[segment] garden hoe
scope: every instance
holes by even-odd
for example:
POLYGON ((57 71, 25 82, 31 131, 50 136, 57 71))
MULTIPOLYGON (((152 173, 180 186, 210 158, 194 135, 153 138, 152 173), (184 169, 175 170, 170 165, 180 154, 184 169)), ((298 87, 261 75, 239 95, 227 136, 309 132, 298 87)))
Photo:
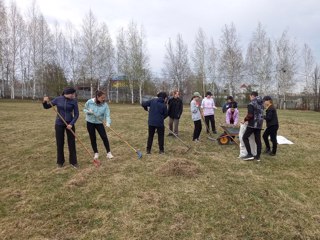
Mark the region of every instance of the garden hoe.
MULTIPOLYGON (((121 141, 122 140, 125 143, 134 151, 135 151, 138 156, 138 159, 141 159, 142 157, 142 152, 136 149, 132 146, 125 140, 123 139, 121 135, 114 130, 114 129, 109 126, 105 126, 107 127, 119 137, 121 141)), ((95 114, 96 113, 91 112, 99 121, 103 123, 103 120, 95 114)), ((90 110, 88 109, 87 109, 84 107, 86 110, 90 110)))
MULTIPOLYGON (((92 156, 89 150, 88 149, 81 140, 80 140, 72 129, 68 129, 80 143, 85 150, 91 158, 91 156, 92 156)), ((50 101, 49 103, 53 109, 57 114, 62 121, 63 121, 66 126, 68 126, 68 124, 58 111, 56 109, 50 101)), ((94 158, 93 163, 96 167, 99 167, 101 164, 99 160, 94 158)))

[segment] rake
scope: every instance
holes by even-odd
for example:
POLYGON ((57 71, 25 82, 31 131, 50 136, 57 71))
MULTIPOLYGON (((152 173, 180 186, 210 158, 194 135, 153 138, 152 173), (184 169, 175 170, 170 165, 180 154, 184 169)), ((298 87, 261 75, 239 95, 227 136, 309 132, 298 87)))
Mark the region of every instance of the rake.
POLYGON ((192 147, 188 145, 180 138, 179 138, 177 134, 173 132, 170 128, 166 126, 166 127, 170 132, 171 133, 182 143, 183 143, 183 146, 184 144, 187 148, 186 152, 188 152, 191 148, 192 147))
MULTIPOLYGON (((79 142, 91 158, 91 156, 92 156, 90 152, 86 146, 84 144, 78 137, 72 129, 68 129, 79 142)), ((63 122, 67 127, 68 125, 68 124, 58 111, 56 109, 53 105, 52 102, 49 102, 49 103, 54 111, 56 112, 59 117, 63 122)), ((94 158, 93 163, 96 167, 98 167, 102 164, 101 163, 99 160, 95 159, 94 158)))

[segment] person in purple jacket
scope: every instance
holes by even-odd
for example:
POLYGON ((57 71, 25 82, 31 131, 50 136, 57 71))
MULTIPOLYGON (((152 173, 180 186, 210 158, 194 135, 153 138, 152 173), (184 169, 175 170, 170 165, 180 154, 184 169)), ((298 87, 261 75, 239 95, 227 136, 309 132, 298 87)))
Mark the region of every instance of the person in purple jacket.
POLYGON ((57 97, 52 100, 50 105, 50 101, 48 97, 43 97, 43 106, 46 110, 52 107, 52 105, 57 107, 57 110, 67 123, 67 127, 64 122, 60 118, 58 115, 56 116, 55 127, 55 132, 57 148, 57 164, 59 168, 63 167, 65 161, 64 154, 64 136, 66 131, 67 137, 69 153, 69 162, 74 168, 78 168, 76 152, 75 137, 70 130, 71 128, 75 133, 75 124, 79 116, 78 102, 75 98, 75 94, 76 90, 72 87, 66 87, 63 91, 62 95, 57 97))

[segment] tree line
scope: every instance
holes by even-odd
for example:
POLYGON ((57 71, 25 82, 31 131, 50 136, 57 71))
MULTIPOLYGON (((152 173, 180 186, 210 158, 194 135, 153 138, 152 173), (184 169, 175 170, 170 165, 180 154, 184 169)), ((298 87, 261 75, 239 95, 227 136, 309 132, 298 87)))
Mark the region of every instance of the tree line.
POLYGON ((16 96, 35 99, 44 95, 58 95, 67 84, 78 86, 89 86, 91 95, 95 89, 103 89, 109 92, 112 88, 112 80, 118 75, 124 76, 127 83, 125 87, 130 96, 130 102, 134 103, 138 99, 141 103, 143 95, 150 94, 154 95, 157 91, 171 91, 175 89, 179 90, 183 95, 188 96, 195 90, 204 93, 209 90, 214 92, 216 96, 230 95, 235 96, 243 94, 243 91, 256 90, 261 94, 270 94, 286 102, 287 97, 293 92, 298 85, 303 87, 302 95, 304 96, 308 108, 312 105, 315 110, 320 110, 320 73, 319 66, 311 49, 306 43, 301 48, 285 29, 277 39, 271 39, 268 35, 264 26, 260 22, 253 32, 248 46, 244 49, 242 45, 234 23, 224 25, 218 40, 208 36, 201 27, 197 31, 191 48, 186 44, 181 34, 177 34, 176 39, 169 39, 165 44, 163 67, 160 74, 155 74, 150 65, 150 58, 147 46, 147 38, 143 26, 132 21, 117 32, 116 39, 112 39, 106 23, 98 21, 90 9, 84 17, 79 31, 71 22, 62 27, 56 22, 51 29, 34 1, 26 14, 22 15, 16 3, 12 2, 7 6, 0 0, 0 63, 1 97, 17 98, 16 96))

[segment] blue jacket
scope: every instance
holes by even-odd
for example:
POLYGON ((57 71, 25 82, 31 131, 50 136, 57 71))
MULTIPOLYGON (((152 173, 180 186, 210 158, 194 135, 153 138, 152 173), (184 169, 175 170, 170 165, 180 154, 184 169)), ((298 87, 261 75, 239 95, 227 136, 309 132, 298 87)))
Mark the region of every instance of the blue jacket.
POLYGON ((111 124, 110 111, 109 107, 107 103, 97 104, 96 105, 95 98, 91 98, 93 99, 90 99, 86 102, 84 111, 86 114, 86 121, 92 123, 96 124, 100 124, 104 123, 101 121, 106 121, 109 125, 111 124), (91 110, 92 110, 93 114, 88 111, 91 110))
MULTIPOLYGON (((57 97, 51 101, 52 105, 57 107, 57 110, 67 123, 71 125, 74 125, 77 120, 79 116, 79 114, 78 103, 76 99, 70 99, 66 98, 63 96, 59 96, 57 97)), ((58 115, 57 114, 55 123, 58 125, 62 125, 63 126, 65 125, 58 115)), ((47 109, 51 108, 51 105, 44 101, 43 106, 46 110, 47 109)))
POLYGON ((148 124, 151 126, 160 127, 164 127, 164 119, 168 116, 167 107, 165 103, 163 98, 156 98, 142 103, 142 107, 147 111, 149 106, 149 113, 148 124))

